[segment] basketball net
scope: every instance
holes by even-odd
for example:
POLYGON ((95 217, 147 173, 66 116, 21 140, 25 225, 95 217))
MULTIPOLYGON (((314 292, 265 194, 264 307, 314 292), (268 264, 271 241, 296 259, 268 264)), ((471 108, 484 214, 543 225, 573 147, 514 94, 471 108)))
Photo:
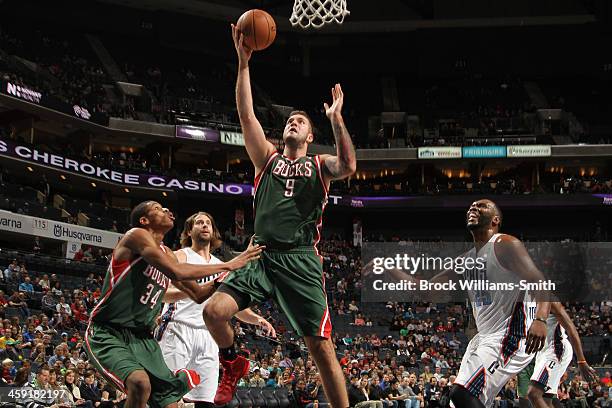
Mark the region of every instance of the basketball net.
POLYGON ((347 9, 347 0, 295 0, 292 15, 290 19, 292 26, 299 26, 305 29, 311 27, 318 29, 324 25, 334 22, 342 24, 345 17, 350 13, 347 9))

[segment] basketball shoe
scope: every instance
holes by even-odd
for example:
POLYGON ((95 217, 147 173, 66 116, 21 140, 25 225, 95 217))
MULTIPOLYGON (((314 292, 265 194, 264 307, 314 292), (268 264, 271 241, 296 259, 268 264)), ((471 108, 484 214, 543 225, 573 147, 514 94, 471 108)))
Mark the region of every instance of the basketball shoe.
POLYGON ((250 364, 248 359, 238 355, 234 361, 227 361, 221 357, 221 363, 223 367, 223 374, 214 399, 214 404, 219 406, 229 403, 232 399, 238 383, 238 381, 248 373, 250 364))

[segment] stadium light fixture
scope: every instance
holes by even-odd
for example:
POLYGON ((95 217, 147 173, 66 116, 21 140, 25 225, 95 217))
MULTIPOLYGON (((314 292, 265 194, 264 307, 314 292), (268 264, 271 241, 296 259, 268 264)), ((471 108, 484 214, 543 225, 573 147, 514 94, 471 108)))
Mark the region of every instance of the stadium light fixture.
POLYGON ((124 188, 124 190, 127 194, 128 193, 131 191, 127 188, 124 188))
POLYGON ((31 172, 33 172, 33 168, 31 166, 27 166, 27 170, 31 172))
POLYGON ((61 176, 60 174, 60 178, 65 181, 66 180, 66 176, 62 174, 61 176))

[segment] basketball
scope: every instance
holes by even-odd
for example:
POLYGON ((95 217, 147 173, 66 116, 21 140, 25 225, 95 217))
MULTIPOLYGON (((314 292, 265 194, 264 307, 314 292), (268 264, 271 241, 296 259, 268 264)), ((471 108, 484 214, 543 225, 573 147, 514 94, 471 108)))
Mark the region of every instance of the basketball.
POLYGON ((276 36, 276 25, 272 16, 265 11, 258 9, 251 9, 244 13, 239 19, 237 23, 238 30, 244 34, 244 43, 250 48, 257 51, 265 49, 271 45, 274 41, 276 36))

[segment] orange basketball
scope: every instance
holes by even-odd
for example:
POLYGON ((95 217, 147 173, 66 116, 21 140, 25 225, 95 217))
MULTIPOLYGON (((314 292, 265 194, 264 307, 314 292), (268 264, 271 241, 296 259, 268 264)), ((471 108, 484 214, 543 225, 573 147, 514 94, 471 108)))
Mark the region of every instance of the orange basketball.
POLYGON ((262 50, 270 46, 274 41, 276 34, 276 25, 271 15, 264 11, 259 9, 251 9, 242 14, 237 23, 238 30, 244 34, 244 43, 253 50, 262 50))

